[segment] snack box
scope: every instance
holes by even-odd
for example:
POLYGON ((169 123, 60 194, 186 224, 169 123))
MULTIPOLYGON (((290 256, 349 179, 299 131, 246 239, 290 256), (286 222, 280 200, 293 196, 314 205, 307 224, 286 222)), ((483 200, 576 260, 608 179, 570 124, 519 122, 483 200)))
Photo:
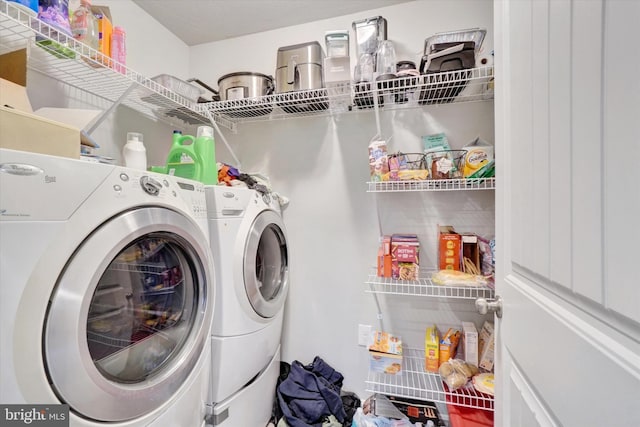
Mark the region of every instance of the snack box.
POLYGON ((449 328, 445 335, 441 339, 439 343, 439 365, 446 362, 450 359, 455 357, 457 348, 460 338, 460 331, 452 328, 449 328))
POLYGON ((377 277, 383 277, 388 278, 392 277, 392 267, 391 244, 391 236, 388 235, 384 235, 378 252, 377 273, 377 277))
POLYGON ((439 366, 439 334, 437 329, 434 325, 426 329, 425 340, 425 368, 427 372, 437 373, 439 366))
POLYGON ((417 235, 413 234, 393 234, 391 237, 391 271, 393 279, 408 280, 418 280, 419 272, 419 248, 420 244, 417 235))
POLYGON ((473 365, 478 366, 478 333, 475 324, 472 322, 462 322, 462 345, 464 356, 464 360, 468 363, 473 365))
POLYGON ((370 342, 368 347, 369 353, 369 371, 394 375, 401 372, 402 368, 402 342, 401 337, 390 334, 386 332, 378 331, 373 331, 370 337, 370 342))
POLYGON ((479 344, 480 354, 478 367, 487 372, 493 372, 494 364, 494 343, 495 339, 494 335, 494 326, 492 322, 485 321, 479 334, 479 344))
POLYGON ((456 233, 452 226, 439 226, 439 244, 438 248, 439 268, 441 270, 453 270, 460 271, 461 259, 461 247, 462 243, 460 234, 456 233))

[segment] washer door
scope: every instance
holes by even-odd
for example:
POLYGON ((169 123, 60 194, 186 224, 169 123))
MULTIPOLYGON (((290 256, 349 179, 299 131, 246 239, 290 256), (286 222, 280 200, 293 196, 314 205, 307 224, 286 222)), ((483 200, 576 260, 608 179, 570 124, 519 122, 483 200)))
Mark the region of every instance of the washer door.
POLYGON ((50 304, 44 335, 45 361, 52 386, 63 402, 81 417, 102 421, 120 421, 134 419, 158 408, 171 398, 191 373, 206 344, 212 313, 213 301, 207 290, 214 288, 207 282, 212 278, 207 241, 201 230, 187 218, 171 210, 160 208, 145 208, 127 212, 113 218, 90 235, 77 250, 59 279, 50 304))
POLYGON ((268 210, 262 212, 257 216, 252 225, 246 241, 244 259, 244 276, 245 290, 250 303, 257 314, 265 318, 270 318, 276 315, 284 304, 288 289, 288 255, 286 238, 281 217, 274 212, 268 210))

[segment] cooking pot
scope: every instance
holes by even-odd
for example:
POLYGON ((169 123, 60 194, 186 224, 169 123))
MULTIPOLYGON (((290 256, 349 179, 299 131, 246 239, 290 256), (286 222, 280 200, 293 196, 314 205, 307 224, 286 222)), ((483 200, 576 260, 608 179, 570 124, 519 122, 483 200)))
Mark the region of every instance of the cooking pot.
POLYGON ((218 79, 218 92, 221 101, 232 100, 236 100, 248 98, 254 98, 272 94, 274 90, 273 78, 264 74, 252 72, 235 72, 224 75, 218 79))

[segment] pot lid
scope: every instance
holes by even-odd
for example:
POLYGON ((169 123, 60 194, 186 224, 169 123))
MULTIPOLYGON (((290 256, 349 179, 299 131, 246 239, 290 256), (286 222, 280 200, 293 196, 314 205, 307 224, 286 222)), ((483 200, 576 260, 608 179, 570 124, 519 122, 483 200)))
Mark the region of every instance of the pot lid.
POLYGON ((273 80, 272 76, 269 76, 261 73, 253 72, 235 72, 224 75, 218 79, 218 85, 219 85, 221 81, 227 78, 241 76, 254 76, 264 78, 271 81, 273 80))

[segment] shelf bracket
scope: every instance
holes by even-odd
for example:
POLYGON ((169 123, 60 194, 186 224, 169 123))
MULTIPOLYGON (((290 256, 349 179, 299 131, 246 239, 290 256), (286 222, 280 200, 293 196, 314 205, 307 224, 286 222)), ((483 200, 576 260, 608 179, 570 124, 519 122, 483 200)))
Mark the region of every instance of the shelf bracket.
POLYGON ((241 168, 241 163, 220 129, 218 125, 212 115, 210 110, 206 108, 205 112, 212 126, 220 137, 233 158, 235 163, 233 166, 240 170, 241 168))
POLYGON ((91 135, 95 130, 104 120, 110 114, 124 101, 138 84, 137 82, 134 82, 125 90, 117 100, 113 102, 109 108, 100 113, 96 119, 89 125, 82 131, 88 135, 91 135))

